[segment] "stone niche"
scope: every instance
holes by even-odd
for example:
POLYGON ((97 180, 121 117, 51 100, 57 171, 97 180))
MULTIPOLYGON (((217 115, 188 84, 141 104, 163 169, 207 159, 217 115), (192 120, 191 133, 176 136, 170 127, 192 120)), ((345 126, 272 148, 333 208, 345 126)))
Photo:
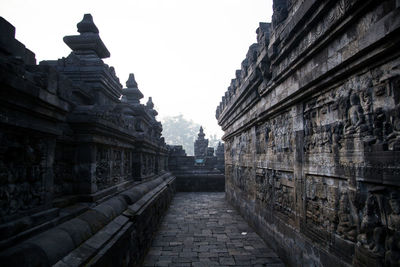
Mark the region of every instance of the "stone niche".
POLYGON ((224 131, 226 175, 226 191, 228 200, 240 209, 243 215, 269 243, 276 247, 278 252, 288 265, 345 266, 399 266, 400 262, 400 216, 400 136, 400 61, 399 52, 400 10, 399 1, 390 0, 384 1, 311 1, 274 1, 273 25, 262 22, 257 30, 257 45, 250 46, 246 59, 236 74, 216 111, 218 122, 224 131))
POLYGON ((124 89, 113 69, 102 61, 111 55, 102 41, 91 14, 85 14, 83 20, 77 24, 79 35, 65 36, 64 41, 73 51, 67 57, 56 60, 43 61, 37 66, 34 54, 15 38, 15 28, 4 19, 0 18, 0 201, 0 261, 2 266, 74 266, 90 264, 95 266, 128 265, 140 265, 163 213, 174 193, 175 178, 168 172, 168 149, 161 135, 162 125, 157 120, 151 96, 146 105, 139 103, 143 96, 132 73, 129 77, 124 89))

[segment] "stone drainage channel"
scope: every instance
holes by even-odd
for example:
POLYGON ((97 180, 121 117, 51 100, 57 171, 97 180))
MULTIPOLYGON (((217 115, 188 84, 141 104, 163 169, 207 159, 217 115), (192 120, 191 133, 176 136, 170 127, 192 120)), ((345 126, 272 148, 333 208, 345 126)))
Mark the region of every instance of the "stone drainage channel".
POLYGON ((159 230, 145 259, 144 266, 284 266, 277 254, 255 233, 237 212, 225 201, 225 193, 177 193, 173 199, 159 230))

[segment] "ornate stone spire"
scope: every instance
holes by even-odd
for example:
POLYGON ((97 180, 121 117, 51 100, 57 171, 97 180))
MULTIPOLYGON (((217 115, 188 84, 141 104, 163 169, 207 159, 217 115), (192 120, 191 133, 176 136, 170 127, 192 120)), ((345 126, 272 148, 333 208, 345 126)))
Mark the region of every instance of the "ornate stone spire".
POLYGON ((82 21, 77 24, 78 32, 82 34, 83 33, 94 33, 98 34, 99 32, 99 31, 96 25, 94 24, 92 15, 90 14, 84 14, 84 19, 83 17, 82 21))
POLYGON ((209 140, 204 138, 205 136, 203 129, 202 125, 199 130, 198 137, 194 144, 194 153, 196 158, 203 158, 207 156, 208 141, 209 140))
POLYGON ((99 31, 93 21, 91 14, 85 14, 83 20, 77 24, 78 31, 81 35, 65 36, 63 39, 66 44, 73 50, 75 54, 80 55, 85 55, 94 53, 100 58, 105 58, 110 57, 110 53, 102 41, 99 35, 99 31))
POLYGON ((154 111, 154 105, 152 101, 152 97, 149 97, 148 102, 146 104, 147 107, 151 112, 154 117, 158 115, 158 113, 155 109, 154 111))
POLYGON ((126 83, 127 88, 138 88, 138 85, 136 81, 133 73, 130 73, 128 79, 126 83))
POLYGON ((205 135, 202 127, 201 125, 198 135, 199 138, 197 138, 201 140, 204 139, 205 135))
POLYGON ((131 73, 130 72, 129 77, 126 83, 127 88, 124 88, 123 91, 123 96, 125 96, 127 100, 128 103, 133 104, 140 104, 140 99, 144 98, 143 97, 143 95, 139 89, 133 73, 131 73))
POLYGON ((148 101, 147 101, 146 105, 149 109, 153 109, 154 107, 154 105, 152 101, 152 97, 149 97, 148 101))

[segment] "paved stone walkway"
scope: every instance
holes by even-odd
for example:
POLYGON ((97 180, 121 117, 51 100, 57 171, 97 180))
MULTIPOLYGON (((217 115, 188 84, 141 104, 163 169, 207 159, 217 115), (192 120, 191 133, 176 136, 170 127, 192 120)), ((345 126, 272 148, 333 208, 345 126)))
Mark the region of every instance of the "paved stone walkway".
POLYGON ((159 231, 145 260, 144 266, 285 266, 277 256, 248 225, 236 211, 226 202, 224 193, 177 193, 173 200, 159 231))

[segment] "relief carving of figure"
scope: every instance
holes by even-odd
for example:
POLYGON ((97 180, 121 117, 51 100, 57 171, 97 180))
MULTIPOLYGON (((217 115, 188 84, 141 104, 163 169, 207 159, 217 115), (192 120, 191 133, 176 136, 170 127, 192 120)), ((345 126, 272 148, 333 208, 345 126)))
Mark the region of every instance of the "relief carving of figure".
POLYGON ((366 125, 364 141, 368 143, 369 143, 375 140, 373 133, 372 124, 373 126, 373 118, 372 103, 371 94, 367 91, 368 89, 367 90, 363 90, 361 93, 361 105, 365 115, 365 123, 366 125))
POLYGON ((382 108, 377 108, 375 112, 374 120, 373 125, 374 123, 374 129, 373 131, 376 142, 377 143, 383 143, 385 138, 384 139, 385 134, 385 130, 384 129, 385 125, 386 117, 385 113, 382 108))
POLYGON ((389 215, 388 216, 388 228, 393 231, 400 231, 400 200, 398 195, 396 192, 392 192, 390 195, 389 204, 391 211, 389 215))
POLYGON ((365 123, 365 119, 364 112, 361 105, 360 104, 359 98, 357 94, 353 93, 350 97, 350 107, 348 111, 348 118, 347 123, 345 126, 345 134, 351 134, 364 132, 368 129, 365 123))
POLYGON ((267 126, 266 129, 266 139, 267 147, 272 150, 274 149, 275 145, 275 134, 274 136, 273 132, 271 128, 267 126))
POLYGON ((385 266, 400 266, 400 204, 400 200, 398 195, 395 191, 390 194, 389 205, 390 209, 388 217, 388 235, 385 244, 386 251, 385 256, 385 266))
POLYGON ((324 130, 322 134, 323 135, 322 138, 321 146, 324 153, 325 152, 332 153, 332 133, 330 125, 326 125, 322 128, 324 128, 324 130))
POLYGON ((358 244, 364 247, 376 255, 383 256, 384 252, 384 248, 383 246, 385 233, 382 224, 380 215, 380 211, 377 198, 373 195, 369 193, 365 205, 363 212, 363 216, 361 222, 360 229, 360 233, 357 238, 358 244))
POLYGON ((395 108, 392 112, 391 120, 392 132, 388 135, 389 147, 392 150, 400 150, 400 104, 397 104, 395 108))
POLYGON ((342 192, 339 203, 339 207, 338 214, 339 223, 337 229, 337 233, 344 238, 354 242, 356 241, 357 231, 357 227, 352 218, 349 207, 349 201, 348 196, 346 192, 342 192))
POLYGON ((342 140, 343 132, 343 123, 341 122, 339 122, 335 124, 332 131, 332 146, 333 150, 338 150, 342 148, 342 146, 340 142, 342 140))

